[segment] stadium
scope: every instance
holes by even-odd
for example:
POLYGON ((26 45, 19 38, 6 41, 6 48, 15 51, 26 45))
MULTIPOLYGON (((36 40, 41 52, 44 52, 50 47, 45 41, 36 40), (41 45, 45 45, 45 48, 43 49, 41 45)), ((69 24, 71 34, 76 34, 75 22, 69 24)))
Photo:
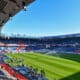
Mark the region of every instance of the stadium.
POLYGON ((8 21, 12 19, 12 17, 16 15, 22 10, 27 11, 26 8, 26 7, 35 2, 35 0, 0 0, 0 80, 80 80, 80 34, 71 34, 55 36, 36 37, 28 37, 17 35, 16 36, 10 35, 12 36, 3 35, 1 32, 3 28, 3 27, 8 21))

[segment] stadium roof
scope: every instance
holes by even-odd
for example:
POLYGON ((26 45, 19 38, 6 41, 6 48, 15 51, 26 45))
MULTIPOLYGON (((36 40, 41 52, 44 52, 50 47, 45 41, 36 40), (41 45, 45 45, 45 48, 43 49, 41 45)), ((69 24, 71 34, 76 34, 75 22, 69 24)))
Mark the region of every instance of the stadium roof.
POLYGON ((0 35, 1 37, 1 32, 2 28, 7 21, 10 20, 11 16, 12 17, 21 10, 23 9, 26 10, 26 6, 27 6, 35 0, 0 0, 0 35))

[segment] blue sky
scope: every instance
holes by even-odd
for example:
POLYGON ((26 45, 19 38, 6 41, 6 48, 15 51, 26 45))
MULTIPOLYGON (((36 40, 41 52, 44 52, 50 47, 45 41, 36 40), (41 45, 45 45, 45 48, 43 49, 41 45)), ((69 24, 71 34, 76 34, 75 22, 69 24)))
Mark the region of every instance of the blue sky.
POLYGON ((38 36, 47 36, 67 34, 80 33, 80 0, 36 0, 35 2, 28 6, 27 11, 28 12, 24 12, 23 10, 15 16, 14 16, 12 21, 8 21, 6 25, 3 28, 3 29, 2 33, 9 34, 13 33, 15 34, 19 33, 20 34, 26 34, 26 35, 35 37, 38 36))

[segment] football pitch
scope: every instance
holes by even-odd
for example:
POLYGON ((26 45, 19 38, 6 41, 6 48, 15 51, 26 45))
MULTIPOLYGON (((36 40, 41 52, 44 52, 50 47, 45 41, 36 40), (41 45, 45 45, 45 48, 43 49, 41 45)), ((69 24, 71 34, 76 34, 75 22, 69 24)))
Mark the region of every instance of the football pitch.
MULTIPOLYGON (((24 64, 30 66, 32 66, 39 69, 39 71, 42 69, 44 69, 46 74, 47 78, 49 78, 49 80, 80 80, 80 62, 78 62, 74 60, 67 59, 55 56, 50 56, 45 54, 35 53, 26 53, 22 54, 20 53, 10 54, 11 53, 7 54, 8 56, 12 58, 23 59, 24 60, 24 64)), ((80 60, 80 57, 78 57, 79 58, 80 60)))

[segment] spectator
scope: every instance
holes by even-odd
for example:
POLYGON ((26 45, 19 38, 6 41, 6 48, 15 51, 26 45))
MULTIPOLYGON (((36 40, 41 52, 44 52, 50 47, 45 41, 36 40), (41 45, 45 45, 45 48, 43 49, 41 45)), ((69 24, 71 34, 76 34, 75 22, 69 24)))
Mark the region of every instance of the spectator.
POLYGON ((41 76, 44 77, 45 75, 45 71, 43 69, 39 72, 41 72, 41 76))

